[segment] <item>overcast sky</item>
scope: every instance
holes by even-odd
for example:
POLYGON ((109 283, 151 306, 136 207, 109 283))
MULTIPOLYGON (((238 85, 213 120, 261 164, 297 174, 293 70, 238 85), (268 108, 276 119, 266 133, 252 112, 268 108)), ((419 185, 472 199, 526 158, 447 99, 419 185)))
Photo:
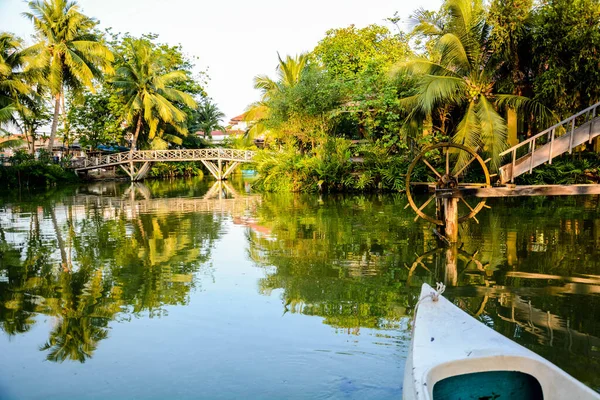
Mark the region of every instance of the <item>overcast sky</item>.
MULTIPOLYGON (((173 45, 182 44, 184 52, 190 56, 198 57, 196 64, 197 71, 207 70, 210 78, 207 88, 208 94, 226 115, 227 120, 242 113, 250 103, 258 99, 259 93, 253 89, 253 77, 259 74, 273 75, 277 64, 277 51, 283 56, 312 50, 328 29, 346 27, 353 24, 360 28, 373 23, 382 24, 397 11, 405 22, 416 8, 438 9, 441 0, 422 0, 415 2, 400 0, 306 0, 300 1, 270 0, 78 0, 85 14, 99 20, 101 29, 112 27, 114 32, 128 32, 134 35, 151 32, 159 34, 159 40, 173 45)), ((28 40, 33 31, 30 23, 19 14, 27 10, 27 2, 20 0, 0 0, 0 31, 10 31, 28 40)))

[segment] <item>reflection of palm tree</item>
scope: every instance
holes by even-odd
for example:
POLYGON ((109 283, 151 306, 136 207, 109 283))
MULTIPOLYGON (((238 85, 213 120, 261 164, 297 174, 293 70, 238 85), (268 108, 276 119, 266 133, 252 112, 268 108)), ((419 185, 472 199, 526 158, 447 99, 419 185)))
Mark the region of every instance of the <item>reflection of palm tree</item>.
POLYGON ((105 323, 99 327, 97 324, 98 318, 90 318, 84 317, 72 318, 68 317, 60 320, 59 324, 51 331, 49 341, 40 347, 40 351, 48 351, 47 360, 55 362, 62 362, 68 359, 78 361, 82 363, 87 359, 92 357, 93 353, 96 349, 99 341, 108 337, 108 331, 105 323))
POLYGON ((9 242, 0 226, 0 274, 9 280, 0 280, 0 329, 11 335, 27 332, 35 322, 34 315, 41 314, 52 316, 56 321, 46 342, 40 347, 50 361, 76 360, 82 362, 92 356, 100 341, 108 337, 108 324, 118 316, 122 316, 130 310, 135 313, 148 312, 152 315, 163 315, 165 305, 187 304, 190 291, 196 283, 192 275, 209 259, 212 245, 221 233, 222 219, 211 213, 198 213, 172 214, 142 214, 134 219, 140 223, 128 221, 117 200, 114 214, 106 213, 106 208, 88 208, 84 217, 67 205, 67 219, 62 221, 55 206, 45 209, 55 240, 44 240, 44 225, 39 222, 37 204, 21 204, 18 212, 27 212, 31 214, 30 227, 22 260, 19 246, 9 242), (69 266, 72 262, 74 268, 56 268, 60 264, 69 266), (107 215, 116 215, 115 219, 107 219, 107 215))
POLYGON ((119 311, 119 307, 113 307, 110 302, 104 302, 106 289, 101 270, 92 271, 84 265, 76 272, 62 272, 60 279, 60 298, 46 298, 47 313, 54 315, 58 318, 58 323, 51 332, 49 340, 40 347, 40 351, 48 351, 47 360, 61 362, 67 359, 83 362, 92 355, 97 346, 99 341, 108 337, 107 325, 114 317, 115 313, 119 311))
POLYGON ((58 225, 57 221, 54 207, 50 207, 50 213, 52 222, 57 240, 58 245, 59 249, 61 255, 62 267, 64 271, 69 271, 71 268, 67 256, 64 242, 60 228, 58 225))

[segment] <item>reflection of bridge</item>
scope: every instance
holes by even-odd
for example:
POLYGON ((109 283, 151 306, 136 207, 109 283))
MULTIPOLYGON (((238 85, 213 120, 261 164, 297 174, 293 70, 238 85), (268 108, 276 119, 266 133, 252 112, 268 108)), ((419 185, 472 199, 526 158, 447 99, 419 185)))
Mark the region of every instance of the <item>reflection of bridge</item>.
POLYGON ((125 192, 123 197, 91 195, 84 195, 80 194, 73 197, 73 205, 94 206, 98 208, 109 208, 122 210, 129 218, 134 218, 141 213, 183 213, 194 212, 215 213, 237 217, 244 215, 260 203, 261 197, 252 195, 246 196, 239 196, 229 185, 223 186, 223 182, 216 182, 204 197, 194 198, 151 198, 149 189, 143 185, 135 183, 125 192), (227 199, 223 196, 226 191, 227 199), (136 197, 141 194, 141 199, 136 197))
POLYGON ((78 173, 94 169, 119 166, 125 171, 132 181, 142 180, 148 173, 153 162, 169 162, 198 161, 202 162, 215 178, 220 181, 226 179, 240 163, 251 162, 256 152, 245 150, 214 148, 200 149, 162 150, 146 150, 132 151, 87 158, 73 162, 72 167, 78 173))

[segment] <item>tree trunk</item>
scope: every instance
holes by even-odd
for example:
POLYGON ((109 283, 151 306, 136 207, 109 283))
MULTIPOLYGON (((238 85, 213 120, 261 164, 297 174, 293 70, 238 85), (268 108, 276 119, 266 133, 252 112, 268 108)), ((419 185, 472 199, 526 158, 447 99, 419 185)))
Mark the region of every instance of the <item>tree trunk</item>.
POLYGON ((53 119, 51 129, 50 137, 48 146, 48 150, 50 153, 50 155, 52 155, 53 147, 58 125, 58 120, 60 108, 61 95, 59 94, 55 95, 55 106, 53 119))
POLYGON ((136 148, 137 140, 141 129, 142 121, 142 115, 140 114, 138 118, 136 129, 134 135, 132 142, 130 151, 134 151, 136 148))
POLYGON ((29 150, 31 155, 34 155, 35 153, 35 133, 32 131, 30 131, 29 134, 26 133, 29 150))
POLYGON ((518 127, 517 118, 517 114, 515 110, 511 108, 507 108, 507 141, 509 146, 512 147, 518 144, 517 127, 518 127))

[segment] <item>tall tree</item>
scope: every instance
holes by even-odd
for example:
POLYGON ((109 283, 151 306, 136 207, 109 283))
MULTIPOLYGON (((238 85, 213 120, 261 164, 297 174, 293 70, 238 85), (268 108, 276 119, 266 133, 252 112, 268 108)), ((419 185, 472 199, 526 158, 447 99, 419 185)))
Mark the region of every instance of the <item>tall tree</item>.
POLYGON ((507 106, 517 110, 544 114, 544 108, 525 97, 508 94, 501 94, 496 91, 496 76, 497 66, 493 61, 490 45, 490 27, 486 20, 486 12, 482 0, 447 0, 443 7, 448 16, 446 21, 442 24, 428 20, 422 20, 417 28, 433 39, 434 45, 430 58, 421 57, 413 59, 403 64, 401 69, 413 76, 417 82, 417 94, 403 100, 406 107, 414 110, 415 114, 430 115, 438 108, 450 106, 453 114, 459 121, 453 133, 453 141, 481 151, 492 158, 492 167, 497 168, 501 164, 499 155, 507 146, 507 127, 505 119, 498 112, 499 108, 507 106))
POLYGON ((65 0, 37 0, 28 2, 30 11, 23 14, 32 21, 38 42, 26 50, 37 56, 31 66, 38 67, 45 67, 47 84, 54 101, 54 112, 49 141, 48 150, 52 151, 57 130, 61 104, 64 100, 65 87, 77 93, 86 87, 94 91, 93 80, 103 78, 103 72, 112 72, 112 66, 113 56, 111 52, 92 31, 97 24, 96 20, 80 13, 78 3, 65 0))
MULTIPOLYGON (((531 96, 531 67, 530 44, 527 38, 531 28, 530 19, 533 4, 533 0, 495 0, 491 3, 488 15, 488 21, 492 28, 490 40, 490 44, 499 65, 497 89, 520 96, 531 96)), ((506 111, 507 129, 507 140, 509 145, 514 147, 518 142, 518 122, 516 110, 508 107, 506 111)))
POLYGON ((196 131, 198 130, 203 132, 204 137, 211 137, 211 132, 215 130, 222 130, 226 129, 222 125, 222 120, 225 116, 225 114, 219 110, 218 106, 210 101, 210 99, 206 99, 201 103, 192 116, 193 120, 191 124, 191 128, 196 131))
POLYGON ((22 41, 10 33, 2 32, 0 35, 0 124, 14 119, 14 114, 18 107, 18 97, 25 95, 31 92, 31 88, 24 78, 23 69, 26 63, 26 58, 22 50, 22 41))
POLYGON ((532 20, 530 53, 535 71, 534 87, 535 97, 564 118, 599 101, 600 101, 600 42, 600 0, 551 0, 544 2, 533 10, 532 20))
POLYGON ((279 93, 287 88, 294 87, 300 80, 302 73, 307 65, 309 58, 307 54, 301 54, 294 57, 288 55, 284 60, 278 53, 278 64, 276 68, 277 79, 275 81, 266 75, 259 75, 254 78, 254 88, 260 90, 261 94, 261 100, 250 105, 243 119, 252 124, 248 134, 251 137, 255 137, 268 131, 264 123, 269 117, 270 112, 269 107, 269 101, 279 93))
POLYGON ((147 138, 151 140, 156 137, 160 123, 169 124, 179 134, 187 135, 187 114, 177 107, 177 103, 193 108, 197 106, 192 96, 173 87, 175 84, 188 78, 186 72, 181 70, 165 71, 164 65, 166 61, 162 56, 157 56, 149 42, 143 39, 128 39, 126 45, 130 50, 120 61, 121 65, 117 70, 112 83, 126 104, 127 120, 135 129, 130 149, 135 150, 144 122, 148 128, 147 138))

